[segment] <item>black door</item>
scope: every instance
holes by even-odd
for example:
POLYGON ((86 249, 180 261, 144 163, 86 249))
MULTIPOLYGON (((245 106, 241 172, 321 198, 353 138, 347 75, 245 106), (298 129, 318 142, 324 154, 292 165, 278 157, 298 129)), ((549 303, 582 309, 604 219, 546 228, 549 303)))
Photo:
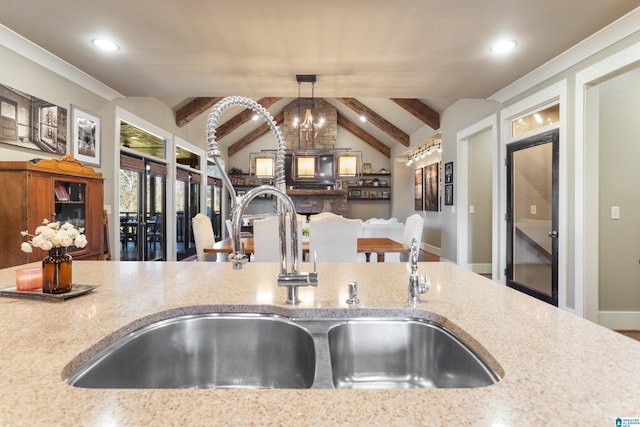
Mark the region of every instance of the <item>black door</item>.
POLYGON ((510 144, 507 148, 507 266, 506 272, 507 285, 546 302, 558 306, 558 189, 559 131, 555 130, 510 144))

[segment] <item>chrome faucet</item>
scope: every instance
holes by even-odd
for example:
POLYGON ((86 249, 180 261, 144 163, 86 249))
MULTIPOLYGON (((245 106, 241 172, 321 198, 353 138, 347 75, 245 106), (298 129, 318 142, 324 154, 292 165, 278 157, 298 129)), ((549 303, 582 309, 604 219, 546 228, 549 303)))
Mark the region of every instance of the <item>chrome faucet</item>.
POLYGON ((230 193, 232 202, 232 232, 233 252, 229 255, 229 259, 233 264, 233 269, 241 269, 248 259, 241 244, 240 227, 242 216, 248 204, 256 197, 262 194, 269 194, 275 196, 278 202, 276 210, 280 217, 279 225, 281 270, 277 277, 277 286, 288 286, 287 303, 298 304, 297 291, 298 286, 317 286, 318 278, 314 259, 314 272, 302 273, 298 271, 298 246, 297 221, 294 203, 285 191, 286 182, 284 165, 285 161, 285 148, 283 138, 275 122, 266 109, 256 102, 247 98, 236 96, 231 96, 223 99, 214 106, 210 114, 207 124, 208 156, 218 165, 220 153, 215 137, 217 121, 224 110, 232 106, 241 106, 251 109, 263 117, 276 137, 278 144, 278 149, 276 153, 276 173, 275 186, 265 185, 254 188, 238 199, 231 181, 223 168, 219 168, 224 183, 230 193), (292 246, 292 267, 288 268, 285 215, 286 211, 290 215, 292 246))
POLYGON ((424 277, 424 283, 420 283, 417 271, 418 269, 418 258, 419 250, 417 240, 413 239, 410 247, 411 249, 409 260, 411 270, 408 283, 408 296, 407 303, 414 304, 422 302, 419 297, 419 294, 423 294, 427 292, 428 288, 428 283, 427 276, 424 277))

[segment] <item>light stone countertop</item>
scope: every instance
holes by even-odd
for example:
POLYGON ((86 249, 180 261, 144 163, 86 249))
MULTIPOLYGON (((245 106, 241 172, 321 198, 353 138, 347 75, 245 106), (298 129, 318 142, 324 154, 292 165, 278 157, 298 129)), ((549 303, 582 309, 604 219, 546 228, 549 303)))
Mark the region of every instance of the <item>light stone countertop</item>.
MULTIPOLYGON (((319 287, 299 289, 303 302, 294 309, 284 303, 287 288, 275 287, 276 263, 248 263, 242 271, 232 271, 230 263, 74 261, 74 283, 101 285, 89 294, 59 303, 0 297, 0 318, 4 328, 0 336, 0 426, 32 426, 289 425, 293 426, 346 425, 443 425, 516 426, 565 425, 614 426, 616 417, 640 417, 640 343, 448 263, 420 263, 419 273, 428 272, 431 286, 424 302, 415 309, 406 305, 407 265, 399 263, 319 264, 319 287), (152 390, 84 389, 65 385, 62 376, 108 343, 105 337, 113 339, 150 322, 175 315, 222 309, 241 312, 256 311, 296 316, 323 315, 367 314, 371 308, 382 313, 437 318, 472 344, 503 377, 497 385, 473 389, 392 390, 334 390, 328 389, 292 390, 152 390), (346 305, 348 281, 358 281, 360 305, 355 312, 346 305)), ((15 268, 0 269, 0 288, 14 284, 15 268)))

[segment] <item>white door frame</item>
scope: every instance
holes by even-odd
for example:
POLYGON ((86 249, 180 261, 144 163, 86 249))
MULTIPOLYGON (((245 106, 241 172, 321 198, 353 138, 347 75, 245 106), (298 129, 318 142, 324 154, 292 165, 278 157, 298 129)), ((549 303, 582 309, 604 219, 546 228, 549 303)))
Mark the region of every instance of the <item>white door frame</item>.
POLYGON ((500 111, 500 151, 499 155, 500 175, 500 206, 498 217, 500 224, 499 230, 500 254, 500 282, 506 283, 505 267, 506 263, 506 241, 507 237, 506 226, 507 203, 506 184, 507 180, 505 163, 507 155, 507 145, 516 141, 557 128, 559 129, 559 166, 558 247, 558 307, 572 312, 574 308, 574 301, 567 301, 567 283, 568 261, 567 246, 569 235, 567 216, 568 209, 567 204, 567 172, 568 168, 567 149, 567 124, 568 120, 567 93, 567 80, 563 79, 533 95, 522 100, 500 111), (511 124, 513 120, 555 103, 559 103, 560 119, 558 123, 515 137, 511 137, 511 124))
MULTIPOLYGON (((167 173, 165 190, 166 198, 166 206, 165 206, 167 218, 175 218, 174 188, 175 176, 175 146, 173 134, 141 118, 118 106, 115 106, 115 137, 114 146, 117 148, 113 150, 114 160, 114 199, 117 207, 120 199, 119 190, 120 152, 127 152, 150 159, 157 162, 166 164, 168 169, 167 173), (140 152, 120 146, 120 123, 122 120, 142 129, 159 137, 166 141, 165 154, 165 158, 159 158, 152 156, 142 156, 140 152)), ((167 261, 175 261, 175 221, 166 220, 165 241, 166 241, 165 256, 167 261)), ((119 245, 113 245, 112 258, 118 260, 120 259, 120 252, 119 245)), ((119 227, 119 223, 115 221, 112 227, 119 227)))
POLYGON ((598 215, 599 163, 599 136, 597 120, 586 120, 586 117, 597 119, 598 109, 598 83, 616 74, 640 64, 640 43, 636 43, 577 73, 575 81, 575 211, 574 223, 576 232, 574 241, 575 253, 575 313, 595 322, 599 320, 598 276, 599 272, 599 244, 598 229, 599 219, 598 215))
POLYGON ((457 133, 457 147, 458 181, 455 204, 458 206, 457 225, 457 264, 466 269, 471 269, 468 257, 469 238, 468 233, 469 210, 468 191, 468 146, 470 138, 480 133, 490 130, 493 150, 492 155, 492 257, 492 276, 494 280, 498 280, 500 276, 499 249, 500 244, 497 231, 499 227, 499 199, 498 134, 497 114, 494 114, 462 130, 457 133))

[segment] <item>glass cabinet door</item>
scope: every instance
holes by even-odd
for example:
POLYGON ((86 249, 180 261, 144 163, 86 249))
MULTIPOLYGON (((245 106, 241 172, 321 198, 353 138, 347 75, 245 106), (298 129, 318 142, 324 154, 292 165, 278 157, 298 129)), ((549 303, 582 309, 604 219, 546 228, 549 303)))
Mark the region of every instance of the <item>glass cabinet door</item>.
MULTIPOLYGON (((87 187, 86 183, 80 182, 70 181, 54 180, 55 204, 55 221, 62 223, 68 222, 80 229, 86 228, 86 195, 87 187)), ((72 245, 69 250, 70 252, 80 250, 72 245)))

